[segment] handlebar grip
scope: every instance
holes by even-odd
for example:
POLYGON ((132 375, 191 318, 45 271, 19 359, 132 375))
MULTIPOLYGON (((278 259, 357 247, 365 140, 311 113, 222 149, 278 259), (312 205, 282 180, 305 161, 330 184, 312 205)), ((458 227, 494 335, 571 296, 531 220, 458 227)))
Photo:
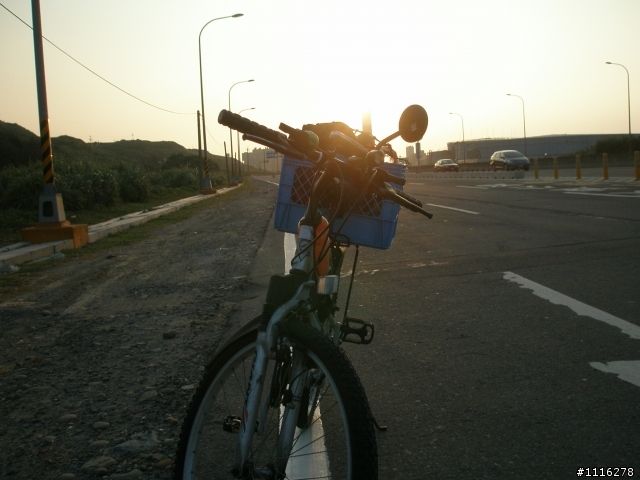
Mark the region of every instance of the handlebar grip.
POLYGON ((397 194, 402 197, 420 207, 422 207, 422 202, 415 198, 407 194, 406 192, 402 191, 396 189, 396 194, 397 194))
POLYGON ((430 219, 434 216, 423 209, 419 206, 413 202, 407 199, 402 195, 401 196, 401 192, 391 186, 392 185, 385 184, 385 187, 380 189, 380 192, 383 197, 393 201, 403 207, 415 212, 420 213, 430 219))
POLYGON ((223 125, 246 134, 266 139, 272 142, 288 146, 288 144, 285 136, 281 133, 259 124, 227 110, 224 109, 220 111, 218 118, 218 122, 223 125))

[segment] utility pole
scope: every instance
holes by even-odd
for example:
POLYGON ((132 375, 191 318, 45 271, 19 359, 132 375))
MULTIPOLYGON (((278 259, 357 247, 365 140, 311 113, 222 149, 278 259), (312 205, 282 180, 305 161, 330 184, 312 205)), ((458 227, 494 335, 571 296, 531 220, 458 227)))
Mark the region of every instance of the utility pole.
POLYGON ((39 0, 32 0, 32 10, 36 79, 39 116, 41 154, 43 170, 43 190, 39 197, 39 222, 37 227, 27 228, 21 231, 23 240, 33 243, 43 243, 57 240, 72 239, 74 248, 78 248, 88 243, 88 232, 87 225, 72 225, 66 219, 62 196, 57 190, 55 184, 47 98, 42 35, 41 14, 39 0))

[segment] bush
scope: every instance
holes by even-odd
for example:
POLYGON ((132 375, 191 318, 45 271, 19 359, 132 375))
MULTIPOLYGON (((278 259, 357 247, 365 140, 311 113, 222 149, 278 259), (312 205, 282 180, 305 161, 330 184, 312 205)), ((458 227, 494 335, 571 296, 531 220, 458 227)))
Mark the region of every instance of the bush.
POLYGON ((119 189, 119 194, 121 199, 126 202, 140 203, 148 200, 150 191, 149 184, 144 171, 140 168, 136 166, 127 166, 121 163, 117 169, 117 177, 119 189))
POLYGON ((151 185, 164 187, 194 189, 198 186, 198 172, 196 169, 186 168, 173 168, 149 174, 149 181, 151 185))
MULTIPOLYGON (((619 136, 619 137, 600 139, 594 146, 594 150, 596 154, 609 153, 607 154, 626 153, 629 151, 629 136, 619 136)), ((640 150, 640 137, 636 136, 631 136, 631 151, 640 150)))
POLYGON ((118 185, 115 174, 105 167, 99 167, 92 163, 78 162, 72 162, 63 160, 58 162, 55 174, 57 188, 63 196, 65 208, 74 211, 81 211, 97 205, 108 207, 118 203, 118 185))
POLYGON ((39 196, 43 189, 43 180, 42 169, 35 165, 17 167, 11 166, 0 170, 0 207, 2 210, 9 209, 19 209, 23 210, 32 209, 38 210, 39 196))

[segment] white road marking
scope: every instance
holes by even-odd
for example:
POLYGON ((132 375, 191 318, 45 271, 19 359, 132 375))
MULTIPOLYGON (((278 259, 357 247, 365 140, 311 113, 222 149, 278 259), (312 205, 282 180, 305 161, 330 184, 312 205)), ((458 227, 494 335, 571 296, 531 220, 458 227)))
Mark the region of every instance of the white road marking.
POLYGON ((590 365, 594 368, 604 372, 617 374, 619 378, 640 387, 640 360, 634 361, 615 361, 605 364, 598 362, 591 362, 590 365))
POLYGON ((331 474, 329 468, 329 460, 326 454, 326 449, 324 441, 324 430, 322 425, 322 421, 319 417, 319 406, 314 413, 314 419, 312 426, 302 431, 298 427, 294 436, 299 436, 293 447, 292 454, 287 465, 286 474, 286 479, 303 479, 310 478, 313 473, 313 478, 331 478, 331 474), (305 445, 300 449, 295 445, 305 445))
POLYGON ((478 212, 470 211, 462 209, 440 205, 427 203, 429 204, 426 205, 430 206, 447 209, 453 210, 465 213, 477 215, 481 213, 478 212))
POLYGON ((251 178, 252 178, 266 182, 274 185, 279 186, 279 183, 274 182, 267 180, 266 180, 262 178, 252 176, 251 178))
MULTIPOLYGON (((625 334, 634 339, 640 339, 640 327, 617 317, 578 301, 560 293, 529 280, 511 272, 504 272, 504 279, 517 283, 523 288, 531 289, 533 294, 549 301, 554 304, 567 306, 577 314, 583 316, 588 316, 618 328, 625 334)), ((603 372, 617 374, 619 378, 640 387, 640 360, 633 361, 613 361, 606 364, 598 362, 591 362, 590 366, 603 372)))
MULTIPOLYGON (((308 478, 311 473, 315 474, 319 478, 330 478, 329 460, 326 454, 326 448, 324 440, 324 431, 322 421, 320 417, 320 406, 318 405, 314 414, 314 421, 310 427, 302 431, 296 427, 297 445, 304 445, 304 447, 299 447, 293 446, 292 455, 288 462, 286 472, 286 478, 293 479, 304 478, 308 478)), ((284 233, 285 274, 289 272, 296 248, 296 239, 294 234, 288 233, 284 233)))
POLYGON ((567 306, 577 314, 581 316, 587 316, 619 328, 622 332, 634 339, 640 339, 640 327, 596 308, 592 307, 546 287, 511 272, 504 272, 504 279, 520 284, 522 288, 530 289, 535 295, 547 300, 554 304, 567 306))
POLYGON ((285 266, 285 274, 289 273, 291 266, 291 261, 295 254, 296 246, 296 242, 295 235, 290 233, 284 233, 284 244, 285 266))
POLYGON ((640 199, 640 195, 635 195, 633 194, 638 192, 636 192, 625 195, 621 194, 616 194, 594 193, 582 192, 570 191, 566 191, 563 193, 568 194, 578 195, 597 196, 609 197, 628 198, 636 198, 640 199))

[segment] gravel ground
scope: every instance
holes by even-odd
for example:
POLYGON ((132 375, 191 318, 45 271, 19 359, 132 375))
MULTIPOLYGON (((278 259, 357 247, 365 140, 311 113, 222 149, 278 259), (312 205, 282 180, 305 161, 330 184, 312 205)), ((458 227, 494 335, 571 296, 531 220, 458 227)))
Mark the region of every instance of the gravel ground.
POLYGON ((210 206, 188 219, 155 231, 149 238, 130 247, 116 247, 93 255, 63 261, 60 265, 37 274, 38 292, 25 293, 0 303, 0 475, 12 478, 38 479, 131 478, 170 478, 176 443, 185 409, 207 361, 222 338, 230 333, 242 312, 239 304, 257 293, 249 277, 252 263, 268 229, 277 189, 265 182, 254 181, 231 193, 208 201, 210 206))

